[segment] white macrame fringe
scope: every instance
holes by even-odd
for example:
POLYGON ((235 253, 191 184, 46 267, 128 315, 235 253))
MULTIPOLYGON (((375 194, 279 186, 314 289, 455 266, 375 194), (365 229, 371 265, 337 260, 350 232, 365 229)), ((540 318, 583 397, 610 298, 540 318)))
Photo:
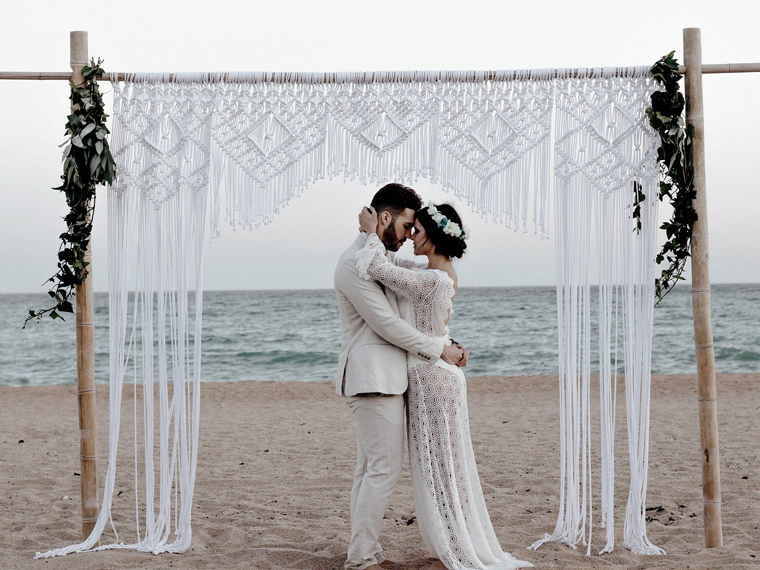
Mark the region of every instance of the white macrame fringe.
MULTIPOLYGON (((630 481, 624 528, 624 547, 637 554, 656 555, 666 554, 664 550, 651 543, 646 534, 646 496, 648 472, 651 364, 655 267, 652 262, 657 251, 658 200, 654 199, 658 190, 657 177, 647 176, 641 180, 644 194, 649 197, 642 205, 642 232, 638 235, 626 230, 626 223, 630 219, 621 220, 622 250, 618 254, 622 269, 623 292, 625 307, 623 311, 625 358, 625 374, 630 481)), ((633 208, 632 194, 628 194, 626 209, 633 208)))
POLYGON ((199 439, 202 290, 202 258, 207 207, 208 160, 199 149, 210 144, 210 123, 204 115, 183 113, 188 104, 181 91, 168 86, 152 102, 154 112, 139 124, 126 123, 131 109, 117 96, 115 110, 116 125, 111 142, 120 177, 108 192, 110 381, 109 422, 109 453, 101 510, 91 535, 81 543, 39 554, 35 558, 46 558, 91 550, 128 549, 154 553, 183 552, 190 546, 192 505, 199 439), (131 369, 134 378, 135 416, 135 486, 137 543, 121 543, 116 532, 116 542, 95 548, 110 518, 115 482, 124 380, 131 369), (138 478, 137 387, 142 384, 144 480, 141 493, 138 478), (144 136, 145 145, 131 145, 132 128, 137 128, 144 136), (191 289, 195 292, 194 307, 190 308, 191 289), (173 113, 172 121, 164 121, 164 113, 173 113), (186 140, 177 146, 180 131, 186 140), (158 467, 153 462, 157 451, 159 460, 158 467), (158 434, 153 426, 158 417, 158 434))
POLYGON ((663 553, 647 540, 644 516, 648 454, 650 355, 657 204, 656 135, 647 125, 644 110, 654 86, 647 67, 487 72, 394 72, 319 74, 220 73, 188 74, 131 74, 121 83, 114 74, 114 124, 111 142, 119 179, 109 191, 109 278, 110 382, 109 457, 101 510, 92 534, 81 544, 37 554, 39 558, 93 550, 111 517, 124 380, 131 372, 134 394, 136 542, 107 544, 98 549, 124 548, 150 552, 183 552, 190 545, 192 501, 199 439, 202 290, 202 258, 207 223, 212 237, 220 235, 222 222, 249 229, 271 222, 281 208, 313 181, 338 176, 371 184, 427 178, 466 200, 477 213, 512 228, 546 234, 553 181, 557 251, 560 402, 560 509, 554 532, 530 547, 553 541, 591 549, 591 483, 592 265, 594 243, 599 274, 598 347, 601 411, 601 513, 608 553, 614 546, 614 426, 619 352, 624 359, 631 481, 624 528, 624 546, 639 554, 663 553), (634 235, 631 215, 634 180, 641 184, 648 198, 642 206, 642 232, 634 235), (138 417, 142 417, 142 459, 139 447, 138 417), (142 389, 142 415, 137 406, 139 385, 142 389))
POLYGON ((624 353, 631 482, 624 526, 624 547, 640 554, 664 554, 647 539, 644 519, 649 435, 649 395, 657 215, 656 136, 647 124, 644 112, 654 87, 651 77, 640 73, 625 79, 593 71, 557 81, 555 120, 556 235, 560 397, 560 509, 554 531, 528 547, 534 550, 547 542, 561 542, 574 548, 583 543, 591 554, 592 507, 591 484, 590 401, 592 301, 590 278, 595 244, 598 279, 597 316, 601 442, 601 524, 605 531, 606 543, 600 554, 614 550, 614 438, 620 334, 624 353), (633 233, 633 182, 641 184, 647 199, 642 205, 642 232, 633 233))

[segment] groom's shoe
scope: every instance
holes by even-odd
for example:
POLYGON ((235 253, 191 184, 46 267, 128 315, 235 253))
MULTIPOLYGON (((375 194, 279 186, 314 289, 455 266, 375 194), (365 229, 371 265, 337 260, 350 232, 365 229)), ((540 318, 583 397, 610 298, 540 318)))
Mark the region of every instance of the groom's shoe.
POLYGON ((397 563, 386 559, 380 565, 380 567, 386 569, 397 565, 397 563))

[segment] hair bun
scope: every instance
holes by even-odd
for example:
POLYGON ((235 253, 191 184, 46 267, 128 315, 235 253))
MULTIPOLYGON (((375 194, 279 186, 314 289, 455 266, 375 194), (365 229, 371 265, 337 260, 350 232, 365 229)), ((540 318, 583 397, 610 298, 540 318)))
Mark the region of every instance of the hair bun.
POLYGON ((467 229, 463 226, 461 218, 453 206, 446 203, 438 205, 429 203, 429 205, 418 210, 416 216, 425 229, 426 233, 437 253, 452 259, 462 257, 467 247, 465 239, 468 235, 467 229), (431 211, 435 211, 436 218, 443 216, 446 220, 457 225, 459 229, 454 236, 452 231, 445 231, 445 227, 441 227, 438 220, 434 220, 431 211))

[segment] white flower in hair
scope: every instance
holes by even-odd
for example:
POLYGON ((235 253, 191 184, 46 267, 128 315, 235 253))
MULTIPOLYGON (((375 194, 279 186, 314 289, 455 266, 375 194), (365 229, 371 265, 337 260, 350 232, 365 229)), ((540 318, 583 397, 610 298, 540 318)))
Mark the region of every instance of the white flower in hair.
POLYGON ((470 234, 468 227, 460 228, 459 224, 450 220, 440 212, 432 201, 428 202, 427 212, 431 218, 443 232, 450 236, 466 240, 470 234))
POLYGON ((459 227, 455 222, 449 221, 443 229, 444 232, 453 237, 459 237, 461 231, 459 227))

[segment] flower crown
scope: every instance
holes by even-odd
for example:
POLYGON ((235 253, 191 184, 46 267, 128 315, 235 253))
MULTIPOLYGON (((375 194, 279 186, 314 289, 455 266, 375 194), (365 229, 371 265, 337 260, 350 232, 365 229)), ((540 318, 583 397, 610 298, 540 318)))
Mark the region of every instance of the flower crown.
POLYGON ((440 212, 432 201, 427 203, 427 212, 440 229, 442 227, 443 232, 449 235, 464 240, 470 239, 470 229, 466 226, 460 227, 457 223, 450 220, 440 212))

